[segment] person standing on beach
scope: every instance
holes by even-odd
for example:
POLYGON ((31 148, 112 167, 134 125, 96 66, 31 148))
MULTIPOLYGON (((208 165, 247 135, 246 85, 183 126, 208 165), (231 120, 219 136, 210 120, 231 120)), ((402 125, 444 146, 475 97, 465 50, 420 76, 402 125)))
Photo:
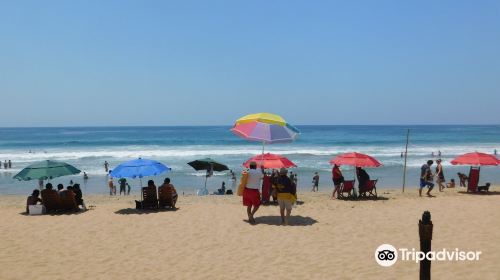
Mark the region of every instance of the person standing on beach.
POLYGON ((119 192, 121 196, 123 191, 123 195, 126 195, 126 184, 127 182, 125 178, 120 178, 118 182, 119 182, 120 187, 120 191, 119 192))
POLYGON ((275 184, 274 186, 277 192, 278 199, 278 203, 280 208, 281 221, 283 225, 288 225, 289 219, 292 209, 293 204, 296 200, 296 186, 294 182, 287 175, 287 171, 285 168, 281 168, 279 172, 279 177, 275 180, 275 184), (286 211, 286 217, 285 214, 285 209, 286 211))
POLYGON ((4 169, 8 169, 8 163, 6 159, 4 162, 4 169))
POLYGON ((497 155, 497 149, 494 149, 494 155, 497 155))
POLYGON ((433 174, 432 174, 430 166, 433 164, 433 160, 428 160, 426 164, 422 165, 421 170, 420 181, 419 196, 422 196, 422 189, 427 186, 428 187, 427 196, 432 197, 430 193, 432 190, 434 186, 433 182, 433 174))
POLYGON ((243 205, 247 207, 247 211, 248 219, 249 223, 255 224, 254 216, 256 212, 259 208, 261 203, 261 200, 259 191, 263 177, 264 170, 258 171, 256 162, 251 162, 249 167, 247 183, 243 191, 243 205))
POLYGON ((334 188, 331 199, 334 199, 335 197, 335 193, 337 193, 337 196, 340 189, 340 185, 344 182, 344 178, 339 166, 340 165, 334 164, 333 168, 332 169, 332 178, 334 186, 334 188))
POLYGON ((116 196, 116 187, 114 185, 113 179, 111 176, 108 182, 108 185, 110 193, 110 195, 111 197, 114 193, 116 196))
POLYGON ((315 172, 315 176, 314 174, 312 182, 313 184, 312 192, 318 191, 319 189, 319 177, 318 172, 315 172))
POLYGON ((109 164, 106 160, 104 163, 105 172, 108 173, 109 169, 109 164))
POLYGON ((12 164, 11 160, 8 160, 8 167, 9 169, 12 168, 12 164))
POLYGON ((440 159, 439 159, 435 162, 437 162, 436 171, 435 178, 436 176, 436 181, 439 187, 439 191, 441 192, 444 190, 445 186, 444 181, 445 183, 445 178, 444 176, 442 164, 441 165, 442 160, 440 159))

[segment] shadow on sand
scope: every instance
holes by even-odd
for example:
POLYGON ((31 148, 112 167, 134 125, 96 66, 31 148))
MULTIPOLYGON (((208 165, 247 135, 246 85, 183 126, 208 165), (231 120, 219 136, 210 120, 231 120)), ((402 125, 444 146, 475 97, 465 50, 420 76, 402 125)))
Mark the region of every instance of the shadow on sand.
MULTIPOLYGON (((292 214, 289 221, 289 226, 310 226, 318 222, 314 219, 310 217, 296 216, 292 214)), ((255 218, 255 220, 257 225, 260 224, 273 225, 280 226, 281 224, 281 217, 279 216, 259 216, 255 218)))
POLYGON ((147 209, 141 210, 143 209, 128 208, 124 208, 126 209, 122 209, 115 211, 115 214, 126 215, 140 215, 157 213, 164 212, 174 212, 180 209, 180 208, 165 209, 161 209, 155 210, 157 209, 147 209))
POLYGON ((492 191, 486 192, 485 191, 479 192, 471 192, 463 191, 459 191, 457 192, 461 194, 472 195, 483 195, 487 196, 492 195, 500 195, 500 192, 496 191, 492 191))
POLYGON ((367 197, 349 198, 341 198, 337 200, 352 201, 384 201, 389 200, 389 198, 382 196, 378 196, 376 197, 367 197))
MULTIPOLYGON (((69 212, 56 212, 46 213, 41 215, 30 215, 32 216, 49 216, 47 215, 53 216, 57 216, 74 215, 78 215, 83 214, 88 211, 87 209, 87 211, 69 212)), ((25 212, 20 212, 19 215, 27 216, 31 216, 27 213, 25 212)))

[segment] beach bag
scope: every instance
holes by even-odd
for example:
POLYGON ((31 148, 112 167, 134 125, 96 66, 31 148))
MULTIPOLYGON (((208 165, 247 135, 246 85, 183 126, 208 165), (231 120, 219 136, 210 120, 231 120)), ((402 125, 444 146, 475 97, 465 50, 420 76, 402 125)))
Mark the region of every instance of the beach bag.
POLYGON ((243 172, 241 177, 240 179, 240 183, 237 190, 237 194, 238 196, 242 196, 243 195, 243 191, 247 184, 248 178, 248 174, 247 172, 243 172))

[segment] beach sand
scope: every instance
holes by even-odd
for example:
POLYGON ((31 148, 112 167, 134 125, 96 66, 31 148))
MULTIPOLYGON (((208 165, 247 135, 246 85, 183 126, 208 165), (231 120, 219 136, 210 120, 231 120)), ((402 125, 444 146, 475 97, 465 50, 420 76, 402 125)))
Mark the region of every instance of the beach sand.
POLYGON ((435 192, 436 198, 418 197, 417 189, 408 189, 404 195, 396 189, 380 189, 378 194, 384 198, 376 201, 349 201, 329 200, 329 193, 299 193, 299 198, 305 203, 293 208, 291 226, 279 226, 279 209, 275 206, 263 206, 256 215, 257 225, 253 226, 245 222, 245 210, 237 196, 180 197, 177 211, 151 212, 137 212, 134 208, 133 197, 86 196, 87 205, 95 205, 94 209, 81 214, 61 215, 27 216, 23 214, 25 196, 0 196, 0 279, 264 279, 418 279, 419 265, 413 262, 398 262, 392 267, 381 267, 375 262, 374 251, 380 244, 387 243, 399 248, 419 248, 418 221, 425 210, 430 210, 434 225, 433 250, 458 248, 467 251, 482 251, 479 262, 432 262, 432 276, 436 279, 499 279, 500 272, 500 187, 495 186, 496 195, 477 195, 458 193, 461 189, 446 189, 444 193, 435 192))

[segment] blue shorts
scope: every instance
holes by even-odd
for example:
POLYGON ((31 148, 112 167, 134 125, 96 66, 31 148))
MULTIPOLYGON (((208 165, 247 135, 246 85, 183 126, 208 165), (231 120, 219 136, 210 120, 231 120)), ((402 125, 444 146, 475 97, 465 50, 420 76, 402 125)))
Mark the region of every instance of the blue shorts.
POLYGON ((435 186, 434 185, 432 182, 427 181, 423 179, 420 179, 420 187, 421 189, 427 186, 431 188, 435 186))

